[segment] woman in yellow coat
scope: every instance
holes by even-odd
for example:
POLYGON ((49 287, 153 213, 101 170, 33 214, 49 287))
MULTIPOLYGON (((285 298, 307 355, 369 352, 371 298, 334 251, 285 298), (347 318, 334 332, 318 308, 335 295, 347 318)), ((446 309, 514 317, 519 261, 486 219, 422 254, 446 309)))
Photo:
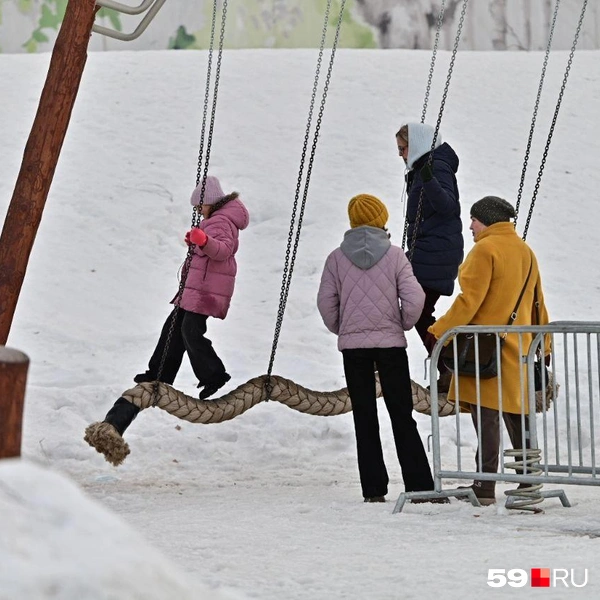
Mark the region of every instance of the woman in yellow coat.
MULTIPOLYGON (((531 325, 535 314, 534 293, 538 302, 539 324, 547 324, 549 319, 545 304, 537 260, 531 249, 517 234, 511 219, 515 217, 514 207, 505 200, 494 196, 486 196, 471 207, 471 224, 475 245, 459 269, 460 293, 446 314, 437 320, 428 330, 437 338, 453 327, 467 325, 506 325, 527 280, 514 325, 531 325)), ((480 379, 481 424, 477 418, 476 378, 458 376, 458 400, 470 408, 476 430, 481 429, 482 472, 497 472, 500 439, 498 385, 498 378, 480 379)), ((503 344, 501 361, 503 418, 514 448, 522 448, 521 413, 528 413, 528 406, 522 407, 521 380, 525 388, 524 398, 527 398, 527 381, 525 367, 520 357, 527 353, 532 339, 532 334, 522 334, 522 346, 519 352, 519 335, 510 333, 503 344)), ((474 490, 480 501, 489 500, 488 504, 495 502, 495 481, 475 481, 474 490)), ((448 398, 456 400, 454 379, 451 384, 448 398)), ((550 353, 550 346, 546 343, 546 352, 550 353)), ((478 465, 479 451, 476 460, 478 465)))

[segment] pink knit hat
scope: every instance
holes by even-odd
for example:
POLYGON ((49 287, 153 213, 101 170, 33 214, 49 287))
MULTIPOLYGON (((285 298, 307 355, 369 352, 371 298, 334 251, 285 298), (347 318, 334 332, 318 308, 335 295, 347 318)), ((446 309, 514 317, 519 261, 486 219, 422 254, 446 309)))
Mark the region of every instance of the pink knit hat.
MULTIPOLYGON (((203 205, 214 205, 225 196, 222 189, 218 178, 214 176, 207 176, 206 181, 203 205)), ((202 180, 191 194, 191 202, 192 206, 197 206, 200 204, 202 189, 202 180)))

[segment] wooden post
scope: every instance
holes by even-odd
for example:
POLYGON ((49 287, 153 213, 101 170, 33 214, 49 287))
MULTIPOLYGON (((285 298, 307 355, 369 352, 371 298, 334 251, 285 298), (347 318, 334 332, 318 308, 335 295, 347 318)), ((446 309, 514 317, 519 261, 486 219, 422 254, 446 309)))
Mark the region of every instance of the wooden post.
POLYGON ((95 0, 69 0, 63 22, 54 47, 46 80, 40 99, 36 116, 25 149, 21 166, 0 238, 0 345, 6 344, 32 247, 35 239, 68 126, 87 57, 87 49, 96 11, 95 0))
POLYGON ((0 346, 0 459, 5 458, 17 457, 21 455, 22 424, 27 372, 29 364, 28 356, 17 350, 0 346))

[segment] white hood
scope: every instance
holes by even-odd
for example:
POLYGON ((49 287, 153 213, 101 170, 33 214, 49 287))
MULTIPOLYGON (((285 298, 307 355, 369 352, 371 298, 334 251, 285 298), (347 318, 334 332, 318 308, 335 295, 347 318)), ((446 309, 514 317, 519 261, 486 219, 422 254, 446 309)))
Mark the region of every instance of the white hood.
MULTIPOLYGON (((407 166, 409 170, 412 170, 415 162, 424 155, 431 151, 435 129, 430 125, 419 123, 408 123, 408 149, 407 166)), ((436 139, 435 148, 439 147, 442 143, 441 133, 439 131, 436 139)))

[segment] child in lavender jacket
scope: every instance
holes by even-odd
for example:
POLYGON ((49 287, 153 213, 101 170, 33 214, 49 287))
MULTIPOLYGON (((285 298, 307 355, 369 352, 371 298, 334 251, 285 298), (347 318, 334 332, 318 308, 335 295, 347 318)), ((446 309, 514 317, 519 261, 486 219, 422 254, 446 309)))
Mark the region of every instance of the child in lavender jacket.
POLYGON ((317 302, 320 313, 327 328, 338 336, 338 348, 342 352, 345 375, 352 404, 357 446, 358 464, 364 502, 383 502, 388 491, 389 477, 384 463, 377 415, 375 371, 378 371, 384 399, 390 416, 397 453, 401 468, 406 491, 433 490, 433 482, 426 454, 412 414, 413 405, 405 332, 413 327, 421 315, 425 294, 413 274, 412 268, 402 249, 391 244, 385 228, 389 214, 384 204, 373 196, 362 194, 351 199, 348 207, 351 229, 346 232, 342 244, 328 256, 321 279, 317 302))

